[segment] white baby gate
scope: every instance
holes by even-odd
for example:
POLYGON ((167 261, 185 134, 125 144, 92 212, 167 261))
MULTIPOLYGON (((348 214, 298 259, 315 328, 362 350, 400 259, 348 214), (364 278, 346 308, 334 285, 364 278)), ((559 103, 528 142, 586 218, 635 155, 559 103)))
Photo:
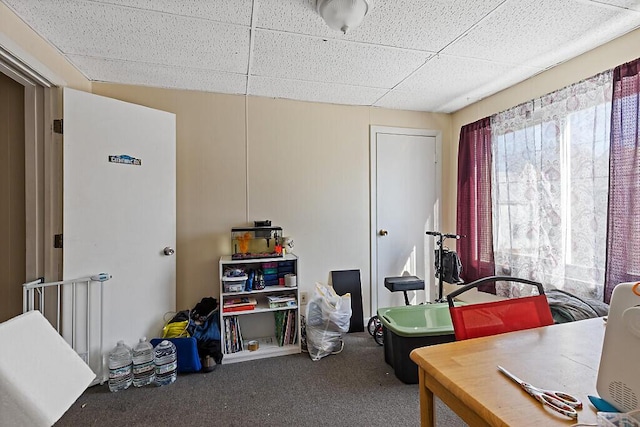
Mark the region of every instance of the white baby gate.
POLYGON ((106 273, 101 273, 92 276, 69 280, 45 283, 43 278, 23 284, 23 312, 38 310, 43 314, 57 331, 96 374, 96 378, 92 384, 104 382, 103 367, 103 283, 112 277, 106 273))

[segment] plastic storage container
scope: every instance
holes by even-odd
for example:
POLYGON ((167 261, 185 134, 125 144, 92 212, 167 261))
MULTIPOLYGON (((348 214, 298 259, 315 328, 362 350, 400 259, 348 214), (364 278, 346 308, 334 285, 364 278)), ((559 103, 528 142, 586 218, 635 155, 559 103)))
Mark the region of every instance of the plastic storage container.
POLYGON ((127 389, 132 383, 133 378, 132 363, 132 350, 122 341, 118 341, 117 346, 109 353, 108 357, 109 375, 108 384, 110 392, 116 392, 127 389))
POLYGON ((136 387, 141 387, 154 383, 155 378, 154 350, 152 345, 143 337, 136 346, 135 345, 132 352, 133 368, 133 385, 136 387))
POLYGON ((154 348, 155 378, 156 384, 161 385, 168 385, 176 381, 177 375, 177 353, 175 345, 171 342, 167 340, 163 340, 154 348))
POLYGON ((246 274, 242 276, 234 277, 222 277, 224 292, 244 292, 248 277, 246 274))
POLYGON ((378 310, 378 317, 383 325, 385 362, 393 367, 396 377, 407 384, 414 384, 418 382, 418 367, 410 358, 410 354, 413 349, 430 345, 455 341, 454 331, 447 302, 421 305, 384 308, 378 310))

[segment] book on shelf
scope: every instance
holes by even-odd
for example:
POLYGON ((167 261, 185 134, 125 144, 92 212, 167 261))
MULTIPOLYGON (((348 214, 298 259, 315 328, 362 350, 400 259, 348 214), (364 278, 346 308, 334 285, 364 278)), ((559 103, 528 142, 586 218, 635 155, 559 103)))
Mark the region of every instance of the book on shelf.
POLYGON ((280 308, 297 308, 297 300, 295 295, 287 295, 273 295, 267 296, 267 300, 269 305, 269 308, 273 309, 280 308))
POLYGON ((296 321, 295 310, 278 311, 274 313, 275 323, 275 328, 276 340, 279 346, 294 344, 296 336, 296 321))
POLYGON ((289 301, 273 302, 269 302, 269 308, 273 309, 282 308, 295 308, 297 307, 297 303, 294 299, 294 301, 289 301))
POLYGON ((239 297, 237 298, 225 298, 223 303, 223 307, 233 307, 248 306, 253 305, 253 306, 257 305, 257 300, 252 297, 239 297))
POLYGON ((253 310, 255 309, 255 305, 244 305, 240 306, 223 306, 223 313, 234 312, 248 311, 253 310))
POLYGON ((253 310, 257 304, 257 299, 250 297, 241 297, 237 298, 224 299, 223 306, 223 312, 229 312, 240 311, 253 310))
POLYGON ((269 302, 275 302, 292 301, 296 301, 296 299, 295 295, 291 294, 288 294, 284 295, 268 295, 267 298, 269 302))
POLYGON ((225 328, 224 341, 225 353, 229 354, 238 352, 243 350, 243 340, 242 335, 240 329, 240 324, 237 316, 226 317, 224 324, 225 328))

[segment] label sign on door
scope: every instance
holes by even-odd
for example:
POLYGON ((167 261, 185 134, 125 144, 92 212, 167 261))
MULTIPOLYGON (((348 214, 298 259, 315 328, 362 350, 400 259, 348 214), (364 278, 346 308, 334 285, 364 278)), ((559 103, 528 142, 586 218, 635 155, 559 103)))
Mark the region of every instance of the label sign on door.
POLYGON ((123 164, 140 166, 141 164, 141 159, 139 159, 126 155, 110 155, 109 158, 109 162, 123 164))

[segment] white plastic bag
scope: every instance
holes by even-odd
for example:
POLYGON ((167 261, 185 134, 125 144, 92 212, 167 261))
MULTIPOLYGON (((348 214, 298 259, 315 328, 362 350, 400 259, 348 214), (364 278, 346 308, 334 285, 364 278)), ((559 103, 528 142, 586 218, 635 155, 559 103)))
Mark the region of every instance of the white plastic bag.
POLYGON ((342 350, 343 346, 342 338, 349 329, 351 314, 351 298, 349 293, 339 297, 331 287, 316 282, 313 295, 307 305, 306 318, 306 333, 307 349, 312 360, 316 361, 328 355, 338 353, 342 350))

